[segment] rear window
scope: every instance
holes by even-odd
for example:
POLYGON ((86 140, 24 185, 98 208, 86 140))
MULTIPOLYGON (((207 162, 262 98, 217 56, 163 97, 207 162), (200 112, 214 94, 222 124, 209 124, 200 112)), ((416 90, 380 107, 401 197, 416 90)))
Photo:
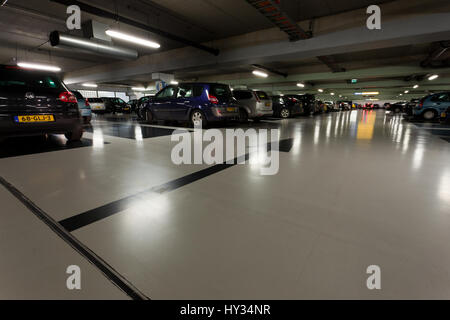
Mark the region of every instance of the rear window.
POLYGON ((227 85, 212 84, 211 86, 210 84, 210 94, 218 98, 219 99, 227 99, 231 97, 232 95, 230 87, 227 85))
POLYGON ((236 99, 241 100, 252 99, 253 96, 251 91, 243 91, 235 90, 234 92, 233 90, 233 95, 236 99))
POLYGON ((84 99, 82 95, 80 95, 82 94, 76 91, 71 91, 75 96, 77 99, 84 99))
POLYGON ((269 98, 267 94, 265 92, 261 91, 256 91, 255 93, 257 97, 261 100, 268 100, 269 98))
POLYGON ((22 70, 12 69, 2 69, 0 73, 0 87, 3 88, 13 87, 20 88, 28 88, 39 89, 37 88, 56 89, 61 91, 65 91, 67 90, 62 83, 60 79, 52 75, 48 75, 36 72, 22 70))
POLYGON ((88 101, 94 103, 103 103, 103 99, 99 98, 88 98, 88 101))

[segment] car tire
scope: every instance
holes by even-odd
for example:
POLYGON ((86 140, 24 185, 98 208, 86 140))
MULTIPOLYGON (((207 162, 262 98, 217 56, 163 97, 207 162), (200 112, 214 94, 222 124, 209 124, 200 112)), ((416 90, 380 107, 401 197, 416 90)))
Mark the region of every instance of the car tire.
POLYGON ((204 114, 201 110, 197 109, 194 109, 191 113, 189 119, 189 123, 191 127, 195 127, 206 128, 207 126, 207 120, 204 114))
POLYGON ((69 143, 73 142, 77 142, 81 140, 83 133, 83 132, 82 128, 78 128, 73 131, 65 133, 65 136, 69 143))
POLYGON ((282 108, 280 111, 280 117, 284 119, 288 118, 292 115, 291 114, 288 108, 282 108))
POLYGON ((242 108, 240 108, 239 111, 239 121, 242 123, 247 123, 248 121, 248 114, 246 110, 242 108))
POLYGON ((153 123, 154 118, 152 112, 150 110, 146 110, 145 113, 145 119, 146 123, 150 124, 153 123))
POLYGON ((427 110, 422 113, 422 118, 427 121, 429 121, 434 120, 437 116, 437 112, 433 110, 427 110))

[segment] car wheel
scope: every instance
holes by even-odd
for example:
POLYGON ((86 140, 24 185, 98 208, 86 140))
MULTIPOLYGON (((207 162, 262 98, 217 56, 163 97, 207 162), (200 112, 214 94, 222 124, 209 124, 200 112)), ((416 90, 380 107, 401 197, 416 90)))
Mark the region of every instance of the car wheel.
POLYGON ((241 123, 244 123, 248 122, 248 113, 242 108, 240 108, 239 111, 239 119, 241 123))
POLYGON ((290 117, 290 113, 289 109, 285 108, 283 108, 280 110, 280 114, 281 118, 288 118, 290 117))
POLYGON ((426 120, 434 120, 437 116, 437 112, 433 110, 429 110, 425 111, 422 115, 423 119, 426 120))
POLYGON ((150 110, 146 110, 145 113, 145 121, 150 124, 153 123, 153 115, 151 111, 150 110))
POLYGON ((207 126, 207 121, 202 111, 201 111, 197 109, 191 112, 190 119, 190 125, 191 127, 206 128, 207 126))
POLYGON ((65 137, 66 137, 69 143, 72 142, 77 142, 81 140, 83 134, 83 130, 80 128, 79 128, 74 131, 65 133, 65 137))

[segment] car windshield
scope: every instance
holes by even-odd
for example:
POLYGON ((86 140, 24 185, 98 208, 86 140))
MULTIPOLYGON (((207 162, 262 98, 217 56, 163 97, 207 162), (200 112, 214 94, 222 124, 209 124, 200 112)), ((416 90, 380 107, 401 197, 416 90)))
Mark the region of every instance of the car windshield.
POLYGON ((241 100, 251 99, 252 97, 252 92, 250 91, 243 91, 235 90, 234 92, 233 90, 233 95, 236 99, 241 100))

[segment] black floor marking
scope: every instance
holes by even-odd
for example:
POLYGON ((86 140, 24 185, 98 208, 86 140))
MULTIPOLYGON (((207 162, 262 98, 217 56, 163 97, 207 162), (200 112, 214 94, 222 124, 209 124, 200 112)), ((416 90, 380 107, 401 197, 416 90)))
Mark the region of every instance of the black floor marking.
POLYGON ((131 139, 143 139, 164 136, 171 135, 175 129, 152 127, 145 126, 141 126, 134 124, 126 124, 110 123, 112 124, 100 125, 96 125, 95 127, 91 127, 85 128, 85 131, 93 133, 95 129, 101 130, 102 134, 124 138, 131 139))
POLYGON ((50 135, 47 140, 42 137, 28 137, 10 138, 1 144, 0 153, 0 158, 7 158, 11 157, 50 152, 73 149, 93 146, 93 141, 90 139, 83 139, 78 142, 66 143, 66 139, 60 135, 50 135))
MULTIPOLYGON (((187 185, 234 166, 242 159, 242 156, 233 160, 233 164, 218 164, 190 174, 186 176, 170 181, 166 183, 118 200, 65 219, 59 222, 67 231, 71 232, 108 217, 120 212, 132 206, 138 201, 153 195, 166 193, 177 189, 187 185)), ((279 151, 284 152, 288 152, 291 150, 293 143, 293 139, 287 139, 279 141, 279 151)), ((245 161, 249 160, 249 154, 245 154, 245 161)), ((268 151, 273 147, 269 142, 268 147, 268 151)))
POLYGON ((134 300, 149 300, 149 298, 142 293, 115 270, 106 262, 87 247, 76 238, 49 215, 35 204, 11 184, 2 177, 0 177, 0 184, 2 185, 23 204, 36 216, 42 221, 60 237, 98 269, 114 284, 134 300))

